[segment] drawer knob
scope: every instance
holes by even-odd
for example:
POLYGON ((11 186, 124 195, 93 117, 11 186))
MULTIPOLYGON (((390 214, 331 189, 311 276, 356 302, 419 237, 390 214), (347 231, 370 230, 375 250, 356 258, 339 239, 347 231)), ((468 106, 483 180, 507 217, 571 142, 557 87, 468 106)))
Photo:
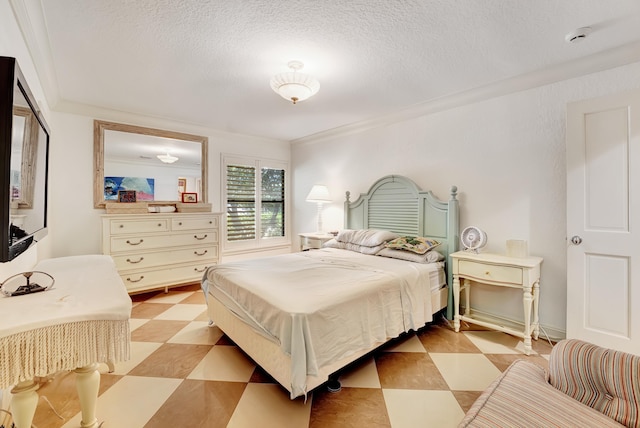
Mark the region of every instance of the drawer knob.
POLYGON ((200 253, 196 251, 194 251, 194 254, 198 256, 202 256, 206 254, 207 254, 208 250, 205 250, 201 253, 200 253))
POLYGON ((205 234, 204 236, 200 237, 199 237, 196 235, 194 235, 194 238, 198 240, 202 240, 206 238, 207 238, 208 235, 205 234))
POLYGON ((135 242, 135 243, 128 240, 125 242, 130 245, 135 245, 133 246, 141 244, 143 241, 143 239, 141 239, 137 242, 135 242))
POLYGON ((134 283, 139 282, 145 277, 143 276, 139 276, 141 277, 135 280, 131 279, 132 278, 127 278, 127 281, 132 282, 134 283))
POLYGON ((210 219, 209 224, 213 224, 213 223, 210 219))
POLYGON ((194 267, 194 271, 201 273, 207 270, 208 266, 205 266, 205 267, 201 269, 195 268, 194 267))
POLYGON ((181 225, 184 223, 180 222, 178 224, 179 226, 183 226, 181 225))
POLYGON ((162 227, 162 223, 158 223, 157 225, 158 227, 162 227))
POLYGON ((490 271, 486 271, 485 274, 485 275, 489 276, 490 275, 490 271))
POLYGON ((138 260, 134 261, 128 258, 127 257, 126 261, 132 264, 136 264, 139 263, 144 260, 144 257, 140 257, 138 260))
POLYGON ((124 228, 124 226, 125 225, 121 224, 120 223, 119 228, 124 228))

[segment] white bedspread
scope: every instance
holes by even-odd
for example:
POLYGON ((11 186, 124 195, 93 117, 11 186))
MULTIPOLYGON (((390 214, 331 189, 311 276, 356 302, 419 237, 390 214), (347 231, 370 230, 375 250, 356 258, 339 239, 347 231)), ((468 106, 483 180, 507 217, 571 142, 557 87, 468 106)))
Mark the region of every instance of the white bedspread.
POLYGON ((442 270, 442 263, 421 264, 362 254, 345 250, 327 248, 323 249, 218 265, 209 269, 203 282, 203 288, 227 306, 238 315, 280 345, 283 352, 292 357, 292 397, 306 393, 305 379, 307 375, 317 375, 318 368, 358 351, 370 348, 376 343, 384 342, 404 332, 421 327, 432 319, 430 278, 434 270, 442 270))

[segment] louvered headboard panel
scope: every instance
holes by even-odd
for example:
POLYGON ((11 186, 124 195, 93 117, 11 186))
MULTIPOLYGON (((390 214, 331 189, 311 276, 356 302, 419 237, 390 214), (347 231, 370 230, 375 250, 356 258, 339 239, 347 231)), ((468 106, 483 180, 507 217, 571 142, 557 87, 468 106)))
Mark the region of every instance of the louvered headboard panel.
MULTIPOLYGON (((380 229, 392 231, 402 235, 421 236, 436 239, 443 243, 436 249, 445 255, 448 267, 450 263, 449 254, 458 250, 459 236, 459 216, 457 194, 457 187, 452 185, 449 200, 445 202, 438 199, 429 191, 423 191, 411 180, 403 176, 391 175, 380 179, 373 184, 367 193, 360 194, 356 201, 350 202, 350 192, 346 192, 346 200, 344 205, 345 219, 345 227, 349 229, 380 229)), ((449 303, 447 311, 448 318, 452 317, 452 275, 450 269, 447 269, 447 281, 449 285, 449 303)))

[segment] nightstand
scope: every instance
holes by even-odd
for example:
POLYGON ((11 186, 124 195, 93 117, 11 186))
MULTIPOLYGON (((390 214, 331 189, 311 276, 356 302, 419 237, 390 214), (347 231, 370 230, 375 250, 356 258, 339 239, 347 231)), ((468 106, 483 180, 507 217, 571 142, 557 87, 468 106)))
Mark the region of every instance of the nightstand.
POLYGON ((300 243, 300 251, 303 251, 311 249, 317 249, 322 248, 322 245, 329 240, 334 238, 334 236, 329 234, 319 233, 299 233, 300 243))
POLYGON ((460 251, 451 254, 453 279, 454 311, 454 328, 457 333, 460 328, 460 320, 494 329, 523 338, 526 356, 531 353, 531 338, 538 339, 539 333, 539 291, 540 267, 543 259, 539 257, 528 257, 518 258, 501 255, 460 251), (471 308, 470 295, 470 287, 473 282, 502 287, 523 289, 524 330, 520 331, 514 327, 501 325, 495 322, 475 317, 471 308), (462 316, 459 312, 460 302, 460 293, 463 289, 465 293, 465 312, 462 316))

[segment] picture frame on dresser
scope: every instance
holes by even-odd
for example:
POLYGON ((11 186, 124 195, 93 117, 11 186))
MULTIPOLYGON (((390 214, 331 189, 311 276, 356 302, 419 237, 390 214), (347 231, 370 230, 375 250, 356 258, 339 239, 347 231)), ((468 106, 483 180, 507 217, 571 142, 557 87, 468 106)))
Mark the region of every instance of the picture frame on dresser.
POLYGON ((136 191, 134 190, 119 190, 118 193, 118 202, 123 203, 132 203, 137 201, 136 191))
POLYGON ((183 192, 182 195, 182 202, 185 203, 196 203, 198 202, 197 193, 193 192, 183 192))

